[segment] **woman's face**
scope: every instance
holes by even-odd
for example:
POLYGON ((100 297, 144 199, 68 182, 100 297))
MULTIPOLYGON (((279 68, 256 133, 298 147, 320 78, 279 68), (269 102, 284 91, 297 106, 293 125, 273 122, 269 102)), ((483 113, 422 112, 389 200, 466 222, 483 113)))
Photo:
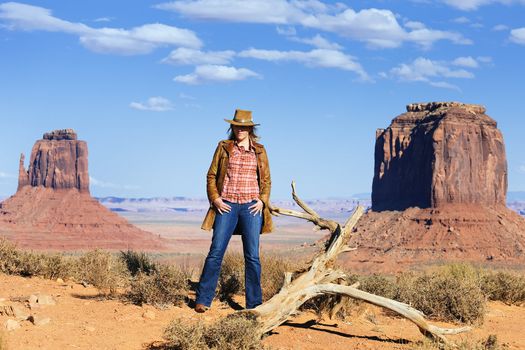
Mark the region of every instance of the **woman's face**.
POLYGON ((240 142, 241 142, 249 137, 250 132, 252 128, 251 126, 242 126, 232 125, 232 130, 234 134, 237 141, 240 142))

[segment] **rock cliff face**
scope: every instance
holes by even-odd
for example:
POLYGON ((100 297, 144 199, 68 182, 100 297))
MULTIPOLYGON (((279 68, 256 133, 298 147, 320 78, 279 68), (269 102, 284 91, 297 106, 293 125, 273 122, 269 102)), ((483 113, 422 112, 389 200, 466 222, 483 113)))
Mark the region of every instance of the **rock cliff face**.
POLYGON ((42 140, 38 140, 33 147, 29 164, 29 170, 25 171, 23 164, 24 155, 21 156, 20 167, 19 181, 18 190, 28 185, 35 187, 41 186, 58 190, 75 188, 82 192, 89 193, 88 156, 87 142, 77 140, 77 135, 72 129, 65 129, 63 130, 57 130, 49 133, 45 133, 42 140))
POLYGON ((435 208, 451 203, 459 204, 504 205, 507 187, 507 168, 503 138, 495 121, 485 114, 485 110, 483 106, 449 102, 413 104, 407 106, 407 112, 395 118, 387 129, 380 129, 376 132, 375 165, 372 194, 372 206, 374 211, 389 210, 403 210, 410 207, 435 208))
POLYGON ((369 272, 393 272, 416 266, 454 261, 482 263, 498 266, 505 265, 525 265, 525 219, 506 207, 507 169, 503 138, 494 120, 487 116, 482 106, 450 102, 407 105, 407 112, 395 118, 387 129, 379 129, 376 134, 375 163, 372 198, 372 208, 359 222, 349 244, 359 248, 355 251, 342 256, 339 263, 356 271, 369 272))
POLYGON ((159 237, 134 226, 125 219, 107 209, 89 195, 88 152, 87 143, 77 140, 77 135, 72 129, 63 129, 44 134, 43 139, 36 142, 32 150, 28 171, 24 167, 24 154, 21 155, 19 167, 19 181, 17 193, 0 203, 0 235, 17 242, 20 247, 46 250, 51 249, 66 250, 89 249, 93 248, 120 249, 164 250, 167 242, 159 237))

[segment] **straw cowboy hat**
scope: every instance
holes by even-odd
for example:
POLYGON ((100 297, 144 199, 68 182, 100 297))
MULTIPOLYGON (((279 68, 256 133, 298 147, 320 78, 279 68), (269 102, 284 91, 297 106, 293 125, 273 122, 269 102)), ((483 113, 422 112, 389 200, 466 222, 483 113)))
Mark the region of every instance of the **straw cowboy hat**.
POLYGON ((224 120, 229 123, 233 125, 240 126, 257 126, 261 124, 255 124, 252 119, 252 113, 251 111, 236 109, 235 114, 233 120, 225 119, 224 120))

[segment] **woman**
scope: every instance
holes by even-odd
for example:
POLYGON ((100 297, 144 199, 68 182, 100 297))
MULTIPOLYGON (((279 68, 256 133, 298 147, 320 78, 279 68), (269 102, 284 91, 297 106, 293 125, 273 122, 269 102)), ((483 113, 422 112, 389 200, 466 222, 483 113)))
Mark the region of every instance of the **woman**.
POLYGON ((271 232, 273 228, 269 202, 271 182, 267 155, 263 146, 256 142, 258 138, 254 129, 256 125, 252 120, 251 111, 236 110, 233 120, 224 119, 230 124, 230 139, 219 142, 207 174, 207 195, 210 202, 210 206, 201 228, 209 231, 213 227, 212 243, 204 265, 197 290, 195 311, 202 313, 210 306, 214 296, 224 254, 232 234, 237 233, 242 235, 243 248, 245 263, 246 308, 251 309, 262 303, 262 296, 260 279, 261 271, 259 256, 259 233, 271 232))

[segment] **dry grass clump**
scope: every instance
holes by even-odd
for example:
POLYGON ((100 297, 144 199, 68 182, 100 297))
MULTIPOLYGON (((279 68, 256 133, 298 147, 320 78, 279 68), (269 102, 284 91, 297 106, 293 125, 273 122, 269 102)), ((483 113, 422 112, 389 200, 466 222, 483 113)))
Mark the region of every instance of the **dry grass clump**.
MULTIPOLYGON (((268 300, 280 290, 284 282, 284 278, 285 272, 298 270, 299 264, 275 255, 261 255, 260 259, 261 265, 261 284, 263 296, 263 301, 268 300)), ((228 300, 235 294, 242 293, 245 287, 244 266, 244 258, 242 253, 227 253, 224 257, 219 278, 218 289, 218 295, 220 300, 228 300)))
MULTIPOLYGON (((359 289, 374 294, 406 303, 421 311, 434 320, 449 321, 472 324, 482 322, 485 309, 486 299, 481 287, 481 275, 479 271, 468 265, 462 264, 453 264, 419 273, 403 273, 396 276, 389 276, 375 275, 363 276, 349 275, 346 284, 351 284, 358 280, 360 284, 359 289)), ((335 316, 344 319, 352 313, 360 303, 350 298, 335 296, 323 295, 305 303, 304 308, 315 310, 319 317, 330 311, 331 317, 335 316), (336 313, 333 312, 333 306, 338 304, 342 301, 336 313)))
POLYGON ((0 272, 7 274, 17 274, 19 270, 19 260, 20 252, 13 243, 9 242, 6 238, 0 238, 0 272))
POLYGON ((457 342, 453 345, 447 346, 439 342, 426 339, 420 342, 411 345, 409 349, 416 350, 480 350, 498 350, 508 348, 504 345, 500 345, 497 339, 497 335, 491 334, 484 341, 480 341, 464 340, 460 342, 457 342))
POLYGON ((126 265, 128 270, 133 277, 140 273, 144 273, 148 275, 154 272, 156 268, 156 264, 149 255, 144 252, 136 252, 128 249, 127 251, 120 251, 120 258, 126 265))
POLYGON ((20 275, 25 277, 40 276, 51 279, 62 278, 68 278, 72 276, 74 272, 74 261, 70 258, 61 254, 49 254, 37 253, 30 251, 19 250, 16 245, 3 238, 0 241, 0 272, 11 274, 20 275))
POLYGON ((186 320, 180 319, 173 320, 165 330, 164 337, 168 343, 161 348, 167 349, 180 350, 214 349, 219 350, 254 350, 263 349, 260 339, 258 329, 258 324, 254 316, 250 314, 232 314, 212 324, 206 325, 201 322, 194 323, 190 323, 186 320))
POLYGON ((178 266, 165 265, 159 264, 150 270, 149 274, 140 270, 132 280, 128 297, 134 303, 140 305, 146 303, 161 308, 163 308, 174 305, 180 305, 187 297, 189 290, 189 285, 188 281, 191 276, 190 272, 178 266))
POLYGON ((479 271, 467 264, 452 264, 437 269, 428 271, 418 275, 414 274, 401 274, 397 280, 398 290, 395 299, 408 304, 423 312, 432 319, 466 323, 482 323, 485 309, 486 299, 481 289, 481 281, 479 271))
POLYGON ((504 271, 495 272, 483 271, 482 276, 482 289, 488 298, 490 300, 503 302, 510 305, 521 305, 525 303, 525 276, 522 274, 504 271))
POLYGON ((130 275, 123 261, 117 258, 108 252, 97 249, 86 253, 78 258, 76 266, 76 276, 77 280, 91 284, 97 288, 103 294, 107 296, 112 296, 116 294, 118 289, 126 287, 129 283, 130 275))

